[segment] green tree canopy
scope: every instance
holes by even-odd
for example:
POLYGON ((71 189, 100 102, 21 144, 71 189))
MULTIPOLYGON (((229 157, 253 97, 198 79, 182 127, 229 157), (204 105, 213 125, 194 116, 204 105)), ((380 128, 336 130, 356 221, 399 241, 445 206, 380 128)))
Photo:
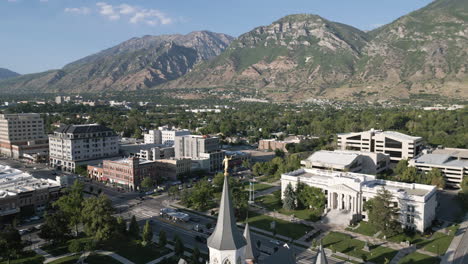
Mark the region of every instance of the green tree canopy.
POLYGON ((114 212, 111 202, 108 197, 104 195, 101 195, 97 197, 92 197, 85 200, 83 204, 83 221, 85 233, 89 236, 91 236, 97 241, 104 241, 110 239, 113 234, 114 234, 116 226, 116 219, 112 215, 114 212))
POLYGON ((378 191, 376 196, 368 201, 365 205, 366 208, 369 212, 369 222, 376 227, 377 230, 381 230, 384 234, 388 236, 392 236, 400 232, 400 224, 398 220, 399 210, 397 206, 394 206, 393 196, 390 191, 383 188, 378 191))

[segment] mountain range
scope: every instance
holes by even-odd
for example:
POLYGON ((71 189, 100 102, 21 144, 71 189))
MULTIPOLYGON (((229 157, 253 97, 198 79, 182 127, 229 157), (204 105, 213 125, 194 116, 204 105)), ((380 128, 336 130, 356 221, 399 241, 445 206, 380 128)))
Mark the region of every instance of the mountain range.
POLYGON ((376 98, 407 97, 411 95, 432 94, 456 98, 468 98, 468 0, 436 0, 427 6, 371 31, 366 32, 347 25, 331 21, 316 15, 300 14, 286 16, 266 26, 259 26, 235 39, 227 35, 204 31, 181 35, 146 36, 129 40, 116 46, 74 62, 58 70, 12 78, 0 82, 0 90, 12 92, 43 91, 94 92, 109 90, 130 90, 154 88, 184 88, 255 89, 267 97, 277 100, 305 100, 315 97, 338 98, 376 98))
POLYGON ((1 80, 14 77, 21 75, 8 69, 2 68, 0 68, 0 80, 1 80))

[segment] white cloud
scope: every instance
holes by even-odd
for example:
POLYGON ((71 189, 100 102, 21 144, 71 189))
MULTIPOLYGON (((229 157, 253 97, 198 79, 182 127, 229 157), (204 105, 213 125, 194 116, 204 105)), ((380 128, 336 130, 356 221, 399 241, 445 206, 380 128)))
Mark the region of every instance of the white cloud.
POLYGON ((174 20, 168 16, 164 13, 156 9, 151 9, 143 8, 125 3, 117 6, 114 6, 105 2, 99 2, 96 4, 100 9, 99 13, 104 16, 111 20, 117 20, 123 17, 127 18, 130 23, 135 24, 145 24, 153 26, 158 24, 164 25, 171 24, 174 20))
POLYGON ((99 2, 96 4, 100 9, 99 13, 104 16, 108 18, 110 20, 119 20, 120 18, 119 12, 118 14, 113 6, 104 2, 99 2))
POLYGON ((86 15, 91 13, 91 9, 86 7, 77 7, 73 8, 66 8, 63 10, 67 13, 70 13, 80 15, 86 15))

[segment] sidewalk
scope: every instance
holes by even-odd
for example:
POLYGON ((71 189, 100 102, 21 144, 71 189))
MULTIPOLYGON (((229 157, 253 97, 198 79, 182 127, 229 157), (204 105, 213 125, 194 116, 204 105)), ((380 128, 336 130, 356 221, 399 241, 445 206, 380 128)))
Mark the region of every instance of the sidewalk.
POLYGON ((449 264, 453 263, 455 256, 455 254, 459 247, 461 242, 464 235, 468 235, 468 232, 466 232, 468 229, 468 214, 467 212, 464 219, 465 219, 463 223, 461 223, 459 228, 456 233, 446 253, 442 258, 441 264, 449 264))

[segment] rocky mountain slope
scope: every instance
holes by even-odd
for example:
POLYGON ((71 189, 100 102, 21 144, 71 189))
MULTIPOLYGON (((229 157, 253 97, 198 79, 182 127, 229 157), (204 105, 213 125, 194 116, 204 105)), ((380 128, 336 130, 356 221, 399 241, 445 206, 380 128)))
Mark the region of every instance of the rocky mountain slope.
POLYGON ((21 75, 8 69, 2 68, 0 68, 0 80, 14 77, 21 75))
POLYGON ((320 96, 331 98, 368 97, 406 97, 412 94, 436 94, 454 97, 468 97, 468 76, 466 70, 468 66, 468 0, 438 0, 425 7, 400 18, 389 24, 370 32, 363 32, 355 28, 330 21, 314 15, 291 15, 274 22, 270 25, 259 27, 241 36, 232 43, 230 47, 214 60, 202 64, 183 77, 162 86, 164 87, 237 87, 256 88, 268 95, 298 99, 320 96))
POLYGON ((233 38, 227 35, 205 31, 201 31, 183 35, 145 36, 141 38, 133 38, 114 47, 71 63, 59 70, 54 70, 36 74, 25 75, 5 81, 0 83, 0 89, 17 92, 26 91, 46 92, 58 91, 81 92, 95 92, 107 90, 131 90, 149 88, 179 77, 191 70, 195 65, 203 61, 208 60, 218 55, 229 45, 233 38))
POLYGON ((223 89, 256 89, 258 94, 277 100, 306 100, 317 97, 355 99, 407 98, 413 95, 433 95, 468 99, 468 0, 436 0, 427 6, 400 18, 389 24, 369 32, 365 32, 350 26, 330 21, 317 15, 302 14, 286 16, 266 26, 257 27, 235 39, 226 35, 204 31, 181 35, 145 36, 141 38, 134 38, 116 46, 66 65, 63 69, 22 76, 0 81, 0 90, 10 92, 48 91, 93 92, 112 90, 131 90, 151 88, 196 88, 213 87, 223 89))

